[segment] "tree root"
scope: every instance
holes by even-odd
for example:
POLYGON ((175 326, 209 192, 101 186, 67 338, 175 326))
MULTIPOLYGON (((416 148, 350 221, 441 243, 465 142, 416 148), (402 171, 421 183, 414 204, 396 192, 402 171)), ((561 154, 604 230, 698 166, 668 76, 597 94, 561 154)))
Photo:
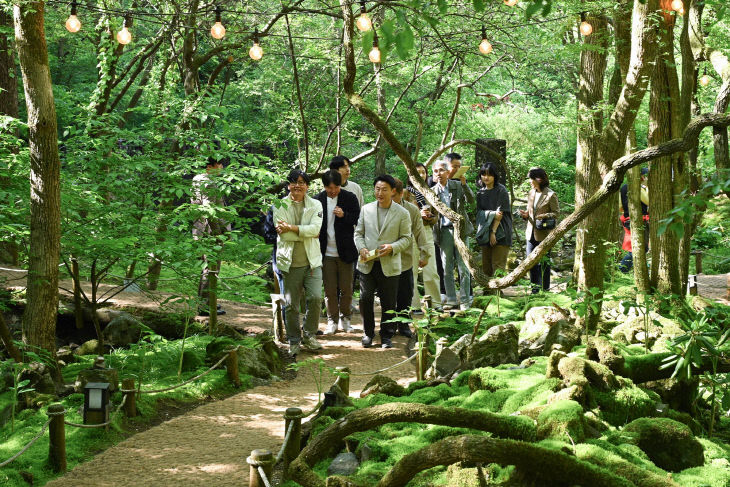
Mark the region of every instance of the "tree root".
POLYGON ((372 429, 389 423, 410 422, 468 428, 492 433, 496 436, 534 442, 536 435, 536 428, 532 420, 523 416, 511 416, 475 411, 459 408, 446 408, 413 403, 391 403, 354 411, 331 425, 310 442, 289 467, 289 476, 305 487, 325 487, 325 481, 312 471, 311 467, 331 453, 345 437, 356 432, 372 429))
POLYGON ((538 478, 542 484, 558 486, 587 485, 594 487, 631 487, 637 485, 605 468, 581 460, 562 452, 545 448, 528 443, 510 440, 502 440, 484 436, 464 435, 446 438, 403 457, 378 483, 378 487, 403 487, 419 472, 440 465, 448 465, 461 461, 472 462, 495 463, 502 465, 514 465, 527 476, 538 478))

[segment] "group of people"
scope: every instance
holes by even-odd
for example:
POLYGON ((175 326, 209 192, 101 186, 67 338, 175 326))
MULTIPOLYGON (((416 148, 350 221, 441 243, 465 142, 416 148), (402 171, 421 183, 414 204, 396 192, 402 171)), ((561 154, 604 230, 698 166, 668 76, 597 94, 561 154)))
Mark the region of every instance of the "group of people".
MULTIPOLYGON (((373 346, 375 337, 375 295, 379 296, 381 311, 379 336, 381 348, 391 348, 395 333, 412 337, 408 323, 394 319, 420 303, 416 280, 420 268, 423 272, 424 292, 432 296, 434 307, 468 309, 472 303, 471 276, 455 244, 453 221, 434 211, 423 194, 411 184, 389 175, 379 175, 373 180, 374 202, 363 204, 363 189, 350 179, 350 162, 345 156, 335 156, 321 179, 324 190, 312 197, 307 194, 310 184, 310 176, 297 168, 287 175, 288 194, 272 208, 270 222, 277 235, 274 259, 285 301, 285 326, 291 354, 296 356, 301 349, 316 350, 323 348, 317 339, 323 287, 327 319, 324 335, 352 331, 351 320, 354 284, 359 277, 360 291, 359 307, 363 322, 362 346, 366 348, 373 346), (300 326, 302 299, 304 303, 304 323, 300 326), (458 296, 454 274, 458 272, 458 296)), ((484 273, 491 277, 497 269, 505 269, 513 231, 510 197, 494 164, 486 163, 479 170, 476 197, 461 172, 461 155, 452 153, 433 165, 433 176, 428 176, 426 167, 420 163, 416 169, 442 203, 462 217, 460 233, 466 244, 475 235, 481 248, 484 273), (468 215, 476 204, 476 230, 468 215)), ((519 213, 527 222, 527 252, 531 251, 554 228, 559 204, 543 168, 532 168, 528 174, 532 183, 527 208, 519 213)), ((541 262, 530 271, 534 293, 549 287, 550 266, 541 262)))

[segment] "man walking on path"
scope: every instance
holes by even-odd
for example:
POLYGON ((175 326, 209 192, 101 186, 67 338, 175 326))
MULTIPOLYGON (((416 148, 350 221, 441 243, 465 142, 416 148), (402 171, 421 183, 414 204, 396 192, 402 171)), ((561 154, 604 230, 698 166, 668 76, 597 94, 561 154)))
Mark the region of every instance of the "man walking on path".
POLYGON ((342 181, 341 188, 354 194, 357 198, 358 204, 362 208, 364 200, 363 197, 363 190, 358 184, 350 180, 349 179, 351 170, 350 169, 350 161, 347 157, 340 155, 332 157, 329 167, 332 170, 336 170, 342 175, 342 181))
POLYGON ((289 193, 275 210, 273 215, 278 235, 277 244, 277 264, 283 275, 287 338, 289 342, 291 355, 296 356, 300 349, 300 344, 309 350, 318 350, 323 348, 315 338, 321 306, 322 272, 322 256, 318 238, 322 225, 323 211, 320 202, 306 195, 310 178, 301 170, 293 169, 287 177, 289 193), (300 328, 300 302, 303 292, 306 300, 306 313, 303 334, 300 328))
MULTIPOLYGON (((392 200, 407 210, 409 214, 412 232, 412 238, 418 248, 419 255, 418 266, 423 268, 433 253, 433 244, 429 245, 426 239, 421 214, 417 206, 403 199, 404 187, 401 179, 395 178, 395 191, 392 200)), ((396 307, 396 312, 401 316, 407 317, 405 312, 410 306, 414 291, 413 252, 413 243, 402 252, 402 269, 399 279, 396 307)), ((406 322, 398 322, 398 333, 408 338, 414 335, 406 322)))
POLYGON ((393 203, 392 199, 396 184, 394 178, 388 175, 382 175, 375 178, 374 187, 376 201, 362 207, 355 232, 355 244, 359 253, 358 269, 361 274, 360 281, 361 287, 360 308, 364 329, 362 344, 365 348, 371 348, 375 332, 374 305, 374 293, 378 292, 382 311, 380 325, 381 348, 392 348, 391 339, 395 331, 395 324, 392 320, 396 306, 399 279, 402 269, 402 254, 412 243, 410 217, 408 211, 401 206, 393 203))
MULTIPOLYGON (((458 251, 455 246, 453 222, 442 214, 434 227, 434 240, 439 245, 444 273, 444 284, 446 292, 446 301, 443 306, 455 307, 459 305, 457 299, 454 278, 454 270, 457 265, 460 277, 460 304, 462 309, 468 309, 472 303, 470 274, 458 251)), ((474 229, 467 215, 466 197, 461 182, 449 178, 449 164, 445 161, 439 161, 434 164, 434 175, 437 181, 436 185, 432 188, 442 202, 451 209, 462 216, 461 235, 468 248, 468 236, 472 234, 474 229)))
POLYGON ((322 265, 326 306, 328 317, 328 323, 324 335, 334 334, 338 328, 345 332, 352 332, 350 320, 352 311, 351 307, 353 291, 353 265, 359 256, 354 241, 354 229, 360 213, 360 207, 354 194, 340 189, 342 178, 338 171, 331 170, 323 174, 322 179, 324 190, 315 197, 323 207, 323 220, 319 238, 321 253, 324 259, 322 265))

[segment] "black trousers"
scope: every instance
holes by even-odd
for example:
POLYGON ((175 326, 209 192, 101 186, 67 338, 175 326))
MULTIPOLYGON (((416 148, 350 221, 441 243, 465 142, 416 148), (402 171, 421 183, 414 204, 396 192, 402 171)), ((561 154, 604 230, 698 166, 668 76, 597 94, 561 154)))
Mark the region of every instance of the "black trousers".
MULTIPOLYGON (((396 311, 399 317, 408 317, 406 310, 408 310, 412 302, 414 287, 414 278, 413 269, 411 268, 401 273, 399 277, 396 306, 396 311)), ((408 323, 398 321, 397 324, 397 330, 404 330, 409 329, 408 323)))
POLYGON ((396 326, 392 320, 396 306, 398 292, 399 276, 384 276, 380 262, 376 261, 370 273, 366 274, 360 273, 360 280, 361 291, 360 300, 360 312, 363 320, 364 334, 372 338, 375 334, 374 298, 376 291, 380 299, 381 308, 380 333, 381 338, 391 338, 395 334, 396 326))
MULTIPOLYGON (((549 262, 550 251, 543 257, 544 263, 536 263, 530 270, 530 280, 533 286, 532 287, 533 293, 539 292, 540 288, 543 290, 548 291, 550 287, 550 277, 551 267, 548 262, 549 262)), ((533 231, 530 239, 527 243, 526 250, 528 255, 538 246, 540 242, 535 240, 534 233, 533 231)))

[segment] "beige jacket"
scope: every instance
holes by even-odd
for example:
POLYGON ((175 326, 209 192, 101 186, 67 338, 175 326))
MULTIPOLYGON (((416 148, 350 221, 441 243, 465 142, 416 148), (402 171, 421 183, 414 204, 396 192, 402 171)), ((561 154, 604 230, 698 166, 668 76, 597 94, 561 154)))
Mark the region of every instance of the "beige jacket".
MULTIPOLYGON (((362 207, 359 219, 354 234, 355 244, 359 253, 364 248, 371 250, 377 249, 383 244, 390 244, 393 248, 393 253, 379 258, 383 272, 385 276, 396 276, 400 274, 404 266, 402 262, 402 253, 412 245, 410 214, 406 209, 392 201, 391 205, 381 228, 378 230, 377 219, 377 201, 366 204, 362 207)), ((358 259, 357 269, 364 274, 370 274, 374 261, 364 262, 358 259)))
MULTIPOLYGON (((276 263, 281 272, 288 272, 290 268, 295 241, 301 241, 304 245, 311 268, 321 267, 322 263, 322 257, 319 239, 319 234, 322 224, 323 212, 321 203, 317 200, 305 195, 304 200, 304 207, 298 233, 290 232, 279 234, 277 240, 276 263)), ((281 206, 274 208, 273 215, 274 224, 281 221, 291 224, 295 219, 291 197, 288 195, 284 198, 281 206)))
POLYGON ((403 251, 402 262, 402 271, 405 271, 413 267, 413 243, 415 243, 419 251, 419 260, 426 260, 430 259, 434 251, 434 246, 432 240, 430 244, 427 240, 422 218, 420 211, 416 205, 402 199, 400 203, 409 213, 411 224, 413 242, 407 249, 403 251))
MULTIPOLYGON (((536 219, 549 218, 555 218, 557 223, 559 208, 557 196, 548 186, 540 192, 536 192, 534 188, 530 190, 528 195, 527 208, 528 215, 526 233, 526 240, 530 240, 536 219), (534 202, 536 197, 538 198, 537 209, 535 210, 534 202)), ((543 241, 549 234, 551 230, 542 230, 534 229, 535 241, 543 241)))

